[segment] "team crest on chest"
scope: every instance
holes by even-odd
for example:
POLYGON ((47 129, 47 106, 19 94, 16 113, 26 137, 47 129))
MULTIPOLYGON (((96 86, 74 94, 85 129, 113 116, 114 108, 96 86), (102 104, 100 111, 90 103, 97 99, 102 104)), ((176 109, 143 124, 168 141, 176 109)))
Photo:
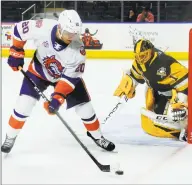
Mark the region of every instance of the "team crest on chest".
POLYGON ((59 61, 55 59, 55 55, 53 55, 49 57, 46 57, 42 60, 44 61, 43 63, 49 74, 51 76, 55 79, 60 78, 62 74, 64 68, 59 61))
POLYGON ((157 75, 161 76, 161 78, 165 77, 167 75, 166 70, 166 68, 165 67, 161 67, 161 68, 157 70, 157 75))

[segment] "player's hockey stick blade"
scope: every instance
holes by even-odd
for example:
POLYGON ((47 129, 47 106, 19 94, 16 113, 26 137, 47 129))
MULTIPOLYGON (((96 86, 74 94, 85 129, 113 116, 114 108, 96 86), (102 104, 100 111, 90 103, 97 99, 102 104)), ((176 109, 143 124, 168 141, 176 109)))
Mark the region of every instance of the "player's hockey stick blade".
MULTIPOLYGON (((61 116, 59 113, 60 112, 57 112, 55 113, 60 120, 66 127, 68 130, 73 136, 80 145, 88 155, 101 171, 106 172, 110 172, 110 165, 103 165, 100 163, 98 161, 91 153, 87 148, 81 141, 67 123, 61 116)), ((48 99, 44 94, 38 87, 35 83, 26 73, 22 68, 23 67, 19 67, 19 68, 21 72, 29 81, 33 86, 36 91, 45 101, 49 101, 48 99)))
POLYGON ((99 167, 101 171, 106 172, 110 172, 110 165, 104 165, 100 164, 100 167, 99 167))
POLYGON ((56 114, 61 121, 66 127, 68 130, 73 136, 80 145, 92 160, 98 167, 101 171, 106 172, 110 172, 110 165, 104 165, 98 162, 98 161, 91 153, 87 148, 81 141, 70 127, 66 122, 61 116, 58 111, 57 113, 56 111, 56 114))

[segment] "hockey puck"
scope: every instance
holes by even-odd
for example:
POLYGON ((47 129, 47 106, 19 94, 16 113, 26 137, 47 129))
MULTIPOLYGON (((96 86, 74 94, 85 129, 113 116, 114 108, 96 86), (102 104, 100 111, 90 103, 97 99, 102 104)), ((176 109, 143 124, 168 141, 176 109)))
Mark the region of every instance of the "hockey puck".
POLYGON ((123 171, 119 170, 118 170, 114 173, 118 175, 123 175, 125 173, 123 171))

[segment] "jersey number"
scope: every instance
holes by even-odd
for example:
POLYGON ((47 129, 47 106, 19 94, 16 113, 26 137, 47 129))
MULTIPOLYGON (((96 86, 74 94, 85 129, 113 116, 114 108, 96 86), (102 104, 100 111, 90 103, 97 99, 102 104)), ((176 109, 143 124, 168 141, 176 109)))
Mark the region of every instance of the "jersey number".
POLYGON ((29 30, 28 23, 30 22, 28 21, 22 23, 23 32, 24 34, 28 32, 29 30))
POLYGON ((79 64, 75 71, 75 72, 79 72, 83 73, 84 72, 85 64, 86 63, 81 63, 83 64, 79 64))

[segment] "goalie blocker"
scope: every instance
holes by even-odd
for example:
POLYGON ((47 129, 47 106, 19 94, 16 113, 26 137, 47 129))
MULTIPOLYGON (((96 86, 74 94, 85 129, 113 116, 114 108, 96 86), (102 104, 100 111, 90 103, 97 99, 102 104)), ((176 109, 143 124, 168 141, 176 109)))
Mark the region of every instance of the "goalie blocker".
POLYGON ((188 102, 188 69, 177 61, 172 57, 167 55, 161 51, 155 48, 151 42, 147 40, 138 40, 135 44, 134 49, 135 59, 130 70, 129 70, 124 74, 122 79, 114 94, 116 96, 122 97, 123 94, 129 99, 134 97, 136 92, 136 88, 138 84, 142 84, 146 83, 145 100, 146 98, 146 107, 142 109, 141 114, 141 125, 145 132, 153 136, 160 137, 173 138, 177 138, 181 140, 186 140, 186 134, 185 130, 187 126, 188 102))

